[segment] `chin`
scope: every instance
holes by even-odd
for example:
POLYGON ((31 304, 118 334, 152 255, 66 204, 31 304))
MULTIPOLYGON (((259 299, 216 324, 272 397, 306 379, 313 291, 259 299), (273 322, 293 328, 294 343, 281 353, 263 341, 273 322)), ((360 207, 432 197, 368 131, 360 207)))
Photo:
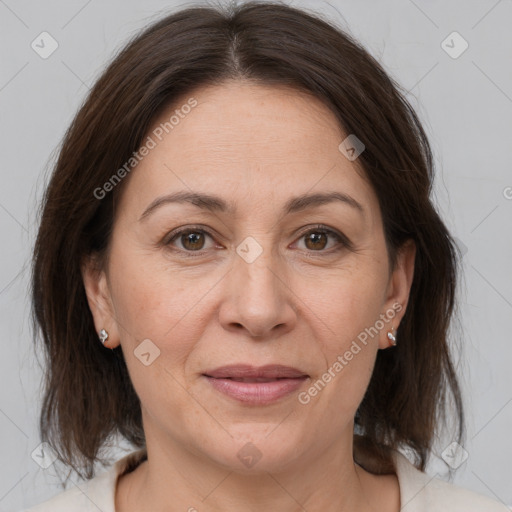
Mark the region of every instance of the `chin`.
POLYGON ((299 455, 297 447, 304 446, 302 442, 284 428, 278 435, 276 424, 266 425, 264 429, 255 429, 253 424, 246 429, 239 429, 236 435, 228 428, 233 437, 228 440, 224 439, 223 442, 214 442, 205 448, 211 459, 228 470, 241 474, 259 474, 280 472, 293 465, 299 455), (211 448, 215 447, 214 453, 211 448))

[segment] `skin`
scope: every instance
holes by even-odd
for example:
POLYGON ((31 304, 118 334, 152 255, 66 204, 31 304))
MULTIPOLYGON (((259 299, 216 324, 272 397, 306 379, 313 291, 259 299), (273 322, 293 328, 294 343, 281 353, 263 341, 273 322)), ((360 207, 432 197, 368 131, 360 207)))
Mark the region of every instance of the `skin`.
POLYGON ((149 460, 118 480, 115 511, 214 511, 299 510, 318 511, 398 511, 401 503, 396 475, 375 476, 353 462, 354 416, 370 380, 377 352, 389 348, 387 333, 391 326, 397 328, 406 309, 414 268, 415 245, 404 246, 395 269, 389 267, 378 199, 355 161, 350 161, 337 149, 345 135, 331 111, 317 99, 289 88, 260 86, 243 80, 196 90, 164 111, 154 124, 155 128, 193 95, 199 103, 149 153, 128 177, 118 206, 106 267, 97 272, 91 260, 83 265, 84 283, 97 331, 104 328, 109 332, 108 349, 121 344, 133 385, 140 398, 149 460), (310 375, 299 391, 307 390, 350 347, 353 340, 397 303, 403 307, 308 404, 299 403, 296 392, 268 406, 243 404, 215 391, 201 373, 226 364, 247 363, 257 366, 274 363, 295 367, 310 375), (138 219, 156 197, 182 190, 214 194, 235 203, 236 213, 211 212, 186 203, 163 204, 142 220, 138 219), (281 210, 289 198, 306 193, 335 191, 350 195, 364 207, 364 215, 346 203, 334 202, 286 215, 281 210), (214 235, 200 235, 194 246, 179 236, 168 246, 159 243, 173 230, 198 225, 214 235), (347 236, 354 248, 348 249, 330 234, 311 242, 305 235, 318 223, 347 236), (147 338, 159 348, 161 354, 147 367, 134 355, 135 348, 147 338), (251 264, 237 254, 236 248, 249 235, 262 247, 262 253, 251 264), (263 456, 250 468, 243 466, 236 453, 250 441, 263 456), (196 248, 204 254, 187 258, 196 248))

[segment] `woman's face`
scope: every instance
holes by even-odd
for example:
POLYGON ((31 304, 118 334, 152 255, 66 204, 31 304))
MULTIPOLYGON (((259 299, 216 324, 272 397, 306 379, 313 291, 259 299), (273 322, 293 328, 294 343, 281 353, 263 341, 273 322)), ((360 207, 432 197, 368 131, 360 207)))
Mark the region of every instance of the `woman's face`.
POLYGON ((119 203, 105 272, 96 275, 90 269, 83 274, 97 330, 106 328, 110 336, 105 346, 112 348, 121 344, 133 385, 141 401, 146 441, 174 454, 183 451, 238 471, 275 470, 305 460, 341 442, 350 447, 354 416, 369 382, 378 348, 388 348, 387 332, 398 325, 405 311, 413 270, 414 248, 401 252, 394 272, 389 266, 378 200, 369 183, 356 171, 357 159, 351 160, 338 148, 347 135, 342 133, 332 112, 319 101, 291 89, 231 82, 194 91, 195 103, 186 96, 161 115, 148 134, 147 153, 128 177, 119 203), (178 193, 210 196, 207 200, 173 201, 164 199, 178 193), (275 373, 257 373, 266 365, 293 367, 296 374, 273 368, 275 373), (250 366, 238 372, 218 369, 227 365, 250 366), (320 201, 316 195, 335 194, 340 198, 320 201))

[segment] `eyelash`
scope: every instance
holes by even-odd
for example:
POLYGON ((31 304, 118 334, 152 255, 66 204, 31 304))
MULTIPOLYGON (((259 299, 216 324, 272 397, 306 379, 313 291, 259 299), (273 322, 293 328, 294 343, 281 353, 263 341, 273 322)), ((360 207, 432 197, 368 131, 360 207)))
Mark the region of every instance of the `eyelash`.
MULTIPOLYGON (((331 254, 339 251, 344 248, 353 249, 352 245, 348 238, 322 224, 318 224, 301 233, 299 240, 312 233, 320 233, 330 235, 337 240, 340 246, 329 250, 307 251, 313 253, 318 253, 331 254)), ((207 230, 199 226, 191 226, 189 227, 172 232, 162 241, 162 245, 167 247, 168 246, 183 234, 198 233, 206 234, 213 239, 214 235, 207 230)), ((192 251, 188 251, 184 249, 174 249, 174 250, 183 254, 187 257, 202 257, 208 250, 192 251)))

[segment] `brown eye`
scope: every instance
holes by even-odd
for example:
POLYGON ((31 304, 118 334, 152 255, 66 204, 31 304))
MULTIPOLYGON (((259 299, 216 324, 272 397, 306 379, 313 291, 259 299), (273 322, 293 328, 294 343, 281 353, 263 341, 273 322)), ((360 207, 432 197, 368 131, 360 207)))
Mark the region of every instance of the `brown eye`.
POLYGON ((204 250, 208 250, 207 243, 207 237, 213 239, 211 234, 204 230, 199 228, 189 228, 187 229, 183 229, 172 233, 163 241, 163 245, 168 246, 172 248, 176 245, 177 250, 183 253, 198 253, 204 250))
POLYGON ((305 234, 306 246, 307 248, 313 250, 320 250, 324 249, 327 244, 328 240, 328 235, 324 232, 312 232, 306 235, 305 234))
POLYGON ((351 248, 351 243, 346 237, 332 230, 322 226, 318 226, 317 228, 311 229, 307 232, 302 234, 300 241, 304 240, 304 244, 306 251, 324 253, 328 253, 345 248, 351 248), (330 240, 334 240, 334 244, 329 245, 330 240))
POLYGON ((188 250, 201 250, 204 246, 204 233, 201 232, 197 232, 188 232, 184 234, 181 234, 180 239, 184 248, 188 250))

